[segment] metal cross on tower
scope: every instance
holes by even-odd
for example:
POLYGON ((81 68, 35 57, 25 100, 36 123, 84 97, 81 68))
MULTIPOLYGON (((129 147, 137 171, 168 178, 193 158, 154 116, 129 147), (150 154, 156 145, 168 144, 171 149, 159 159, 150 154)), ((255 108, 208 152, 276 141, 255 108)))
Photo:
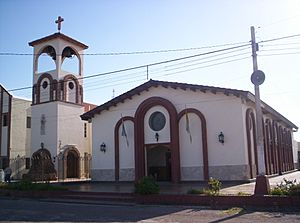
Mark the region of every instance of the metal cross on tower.
POLYGON ((54 22, 58 24, 58 30, 60 33, 61 27, 61 23, 65 20, 60 16, 58 16, 58 19, 54 22))

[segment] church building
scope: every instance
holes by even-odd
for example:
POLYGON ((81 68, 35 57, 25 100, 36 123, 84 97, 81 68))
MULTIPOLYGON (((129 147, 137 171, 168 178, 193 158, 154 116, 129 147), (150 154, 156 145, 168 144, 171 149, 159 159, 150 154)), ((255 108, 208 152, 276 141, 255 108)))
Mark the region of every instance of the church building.
MULTIPOLYGON (((258 173, 258 153, 256 147, 255 99, 253 94, 247 91, 173 82, 151 80, 83 114, 81 118, 92 123, 92 180, 99 181, 136 181, 145 176, 152 176, 159 181, 181 182, 186 181, 204 181, 212 177, 222 180, 231 181, 248 180, 256 177, 258 173)), ((264 150, 266 175, 279 174, 295 169, 297 161, 292 147, 293 137, 293 131, 297 131, 298 127, 282 115, 262 101, 261 103, 264 127, 264 150)))

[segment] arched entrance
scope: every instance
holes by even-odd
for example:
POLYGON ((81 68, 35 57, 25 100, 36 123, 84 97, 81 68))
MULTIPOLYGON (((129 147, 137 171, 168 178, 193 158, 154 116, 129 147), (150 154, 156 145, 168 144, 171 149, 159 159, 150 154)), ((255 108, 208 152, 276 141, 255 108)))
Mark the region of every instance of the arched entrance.
POLYGON ((29 171, 25 178, 35 181, 45 181, 56 180, 57 174, 54 165, 52 161, 51 154, 49 150, 42 148, 44 149, 40 149, 33 153, 31 160, 32 163, 29 171))
POLYGON ((64 154, 65 154, 64 167, 65 165, 65 174, 66 178, 80 178, 80 154, 76 148, 72 147, 71 147, 67 149, 64 154))
POLYGON ((171 175, 172 177, 171 168, 171 152, 168 146, 160 145, 156 145, 152 146, 146 146, 146 155, 145 159, 146 166, 147 176, 151 176, 155 178, 158 181, 171 181, 171 175))
POLYGON ((134 130, 135 128, 135 179, 137 181, 146 175, 146 169, 147 165, 145 163, 145 155, 148 145, 145 145, 144 124, 145 124, 144 119, 146 114, 148 110, 155 106, 160 106, 164 107, 167 111, 170 117, 170 141, 169 145, 171 154, 171 181, 175 183, 180 182, 180 165, 179 142, 179 132, 178 127, 177 112, 175 106, 171 102, 166 99, 159 97, 151 97, 142 102, 137 109, 135 115, 134 130))

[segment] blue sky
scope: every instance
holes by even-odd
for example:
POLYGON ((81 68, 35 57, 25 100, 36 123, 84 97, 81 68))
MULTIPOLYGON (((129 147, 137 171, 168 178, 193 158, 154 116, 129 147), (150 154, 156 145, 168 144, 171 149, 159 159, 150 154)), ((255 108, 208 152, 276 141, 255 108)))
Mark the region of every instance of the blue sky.
MULTIPOLYGON (((291 35, 300 34, 300 0, 213 0, 209 1, 199 0, 191 0, 179 1, 173 0, 133 1, 129 0, 109 1, 92 0, 84 1, 53 0, 49 1, 27 0, 0 0, 0 53, 32 53, 33 49, 27 43, 58 31, 54 22, 60 14, 65 20, 62 25, 62 33, 80 41, 89 46, 85 53, 102 53, 148 51, 198 48, 193 50, 176 51, 160 53, 124 55, 110 55, 85 56, 84 72, 85 76, 177 58, 212 51, 250 42, 250 26, 254 26, 256 30, 256 37, 258 42, 291 35), (220 47, 199 49, 200 47, 224 45, 220 47), (236 43, 236 45, 226 45, 236 43)), ((265 83, 261 87, 261 98, 267 103, 297 125, 300 126, 300 118, 299 114, 300 106, 300 36, 281 40, 260 43, 260 50, 258 54, 258 67, 266 73, 265 83)), ((252 70, 251 49, 246 47, 211 58, 198 57, 190 60, 149 67, 149 77, 154 79, 248 90, 252 92, 254 88, 250 80, 252 70)), ((112 98, 114 90, 116 96, 146 81, 146 69, 141 69, 128 72, 94 78, 85 81, 85 101, 97 104, 101 104, 112 98)), ((0 55, 0 83, 7 89, 32 86, 32 56, 14 56, 0 55)), ((31 98, 31 90, 13 91, 14 96, 31 98)), ((296 138, 300 141, 300 133, 295 133, 296 138)))

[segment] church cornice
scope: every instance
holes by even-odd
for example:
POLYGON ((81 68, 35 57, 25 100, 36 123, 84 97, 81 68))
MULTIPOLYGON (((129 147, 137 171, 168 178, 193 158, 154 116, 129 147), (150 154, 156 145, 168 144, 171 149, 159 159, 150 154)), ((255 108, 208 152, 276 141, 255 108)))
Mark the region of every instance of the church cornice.
POLYGON ((68 42, 70 42, 84 49, 87 49, 88 47, 88 46, 70 37, 59 32, 48 36, 38 39, 28 43, 30 47, 31 46, 34 47, 36 45, 49 41, 53 39, 57 39, 59 38, 64 40, 68 42))
MULTIPOLYGON (((160 87, 178 89, 196 91, 200 91, 204 93, 208 93, 209 92, 214 94, 218 93, 222 93, 227 96, 234 96, 242 98, 255 103, 255 97, 251 92, 247 91, 240 90, 227 88, 223 88, 210 86, 190 84, 185 83, 171 82, 152 80, 152 79, 147 82, 134 88, 107 102, 93 109, 92 110, 81 115, 82 120, 89 120, 97 114, 101 114, 100 113, 105 110, 109 110, 113 106, 117 106, 118 103, 123 103, 127 99, 132 99, 133 96, 142 94, 140 93, 148 90, 152 87, 160 87)), ((261 106, 264 111, 273 115, 284 122, 289 126, 297 130, 299 128, 295 124, 290 121, 266 103, 261 100, 261 106)))

